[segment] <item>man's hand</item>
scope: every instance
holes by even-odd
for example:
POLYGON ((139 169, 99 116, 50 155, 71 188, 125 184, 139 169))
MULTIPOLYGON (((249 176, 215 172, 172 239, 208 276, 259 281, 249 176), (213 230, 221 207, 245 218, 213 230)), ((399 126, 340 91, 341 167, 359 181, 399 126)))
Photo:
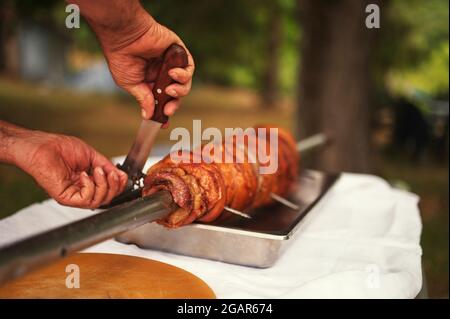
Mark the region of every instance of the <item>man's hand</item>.
POLYGON ((22 129, 0 121, 0 127, 2 131, 0 135, 0 142, 2 146, 3 156, 0 160, 14 164, 32 176, 41 187, 53 198, 59 203, 64 205, 85 208, 96 208, 111 201, 113 197, 121 193, 126 185, 127 175, 118 169, 106 158, 78 138, 22 129))
POLYGON ((47 191, 50 196, 63 205, 87 208, 96 208, 111 201, 114 197, 122 192, 126 184, 127 175, 118 169, 106 158, 78 138, 59 135, 50 135, 40 133, 30 141, 28 155, 24 163, 24 170, 34 177, 38 184, 47 191))
POLYGON ((113 77, 116 83, 135 97, 141 107, 142 118, 149 119, 153 115, 154 105, 154 98, 151 90, 161 63, 162 54, 170 45, 175 43, 184 47, 188 53, 188 65, 186 69, 176 68, 169 71, 169 76, 178 83, 174 83, 166 88, 166 93, 175 98, 165 106, 165 114, 170 116, 177 110, 180 104, 179 98, 187 95, 191 88, 194 65, 193 58, 179 37, 173 32, 155 21, 141 6, 138 0, 69 0, 79 5, 82 14, 86 19, 96 34, 100 42, 113 77))

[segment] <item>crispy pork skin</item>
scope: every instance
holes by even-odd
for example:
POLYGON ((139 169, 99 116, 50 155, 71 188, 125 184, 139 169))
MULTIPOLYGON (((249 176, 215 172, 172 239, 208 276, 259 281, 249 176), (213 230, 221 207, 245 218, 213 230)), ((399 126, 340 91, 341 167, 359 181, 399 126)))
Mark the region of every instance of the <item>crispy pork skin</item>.
POLYGON ((159 190, 164 189, 170 192, 179 209, 157 222, 170 228, 174 228, 189 224, 194 221, 207 222, 213 221, 222 215, 225 206, 241 211, 245 211, 272 203, 271 192, 284 197, 290 192, 298 174, 299 157, 294 139, 288 131, 277 127, 264 125, 254 127, 267 129, 265 134, 258 134, 239 139, 235 135, 232 140, 226 139, 215 149, 205 150, 205 144, 192 151, 179 152, 178 161, 172 161, 171 153, 149 169, 144 182, 143 196, 148 196, 159 190), (267 154, 278 160, 278 166, 275 172, 261 175, 260 168, 265 165, 256 150, 265 144, 267 154), (269 128, 278 128, 278 146, 275 153, 271 154, 269 128), (233 159, 232 163, 224 161, 226 157, 233 159), (199 163, 194 161, 195 156, 200 159, 199 163))

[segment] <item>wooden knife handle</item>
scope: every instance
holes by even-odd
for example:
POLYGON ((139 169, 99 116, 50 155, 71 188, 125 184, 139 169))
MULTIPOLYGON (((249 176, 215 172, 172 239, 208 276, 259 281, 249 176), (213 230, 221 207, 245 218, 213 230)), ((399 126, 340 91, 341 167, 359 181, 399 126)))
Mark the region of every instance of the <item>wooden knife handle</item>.
POLYGON ((188 58, 186 50, 181 46, 176 44, 172 44, 171 46, 167 48, 164 54, 164 58, 156 79, 154 87, 152 91, 155 99, 155 106, 154 113, 151 120, 156 121, 163 124, 168 121, 168 117, 164 113, 164 108, 167 103, 168 102, 173 99, 173 98, 165 93, 166 87, 175 82, 169 75, 168 72, 170 69, 177 68, 183 68, 187 67, 188 63, 188 58))

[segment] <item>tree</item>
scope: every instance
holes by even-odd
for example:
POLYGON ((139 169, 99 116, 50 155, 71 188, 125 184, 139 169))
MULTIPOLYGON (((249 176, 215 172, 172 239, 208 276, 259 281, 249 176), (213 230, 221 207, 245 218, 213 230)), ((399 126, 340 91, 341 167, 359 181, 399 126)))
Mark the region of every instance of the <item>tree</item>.
POLYGON ((264 105, 269 108, 275 105, 279 94, 279 63, 282 35, 281 7, 277 0, 271 0, 266 4, 267 10, 267 20, 266 47, 267 52, 266 54, 267 58, 264 64, 264 70, 262 82, 262 94, 264 105))
POLYGON ((49 27, 55 27, 55 16, 59 16, 60 20, 64 21, 65 17, 65 13, 64 9, 65 3, 59 0, 43 0, 39 1, 27 0, 16 1, 10 0, 2 0, 0 3, 0 73, 3 73, 10 77, 18 76, 20 68, 20 54, 18 39, 19 31, 19 27, 22 22, 29 21, 33 21, 49 27))
POLYGON ((10 76, 17 76, 19 71, 18 50, 16 31, 16 19, 17 21, 16 6, 12 0, 5 0, 0 3, 0 72, 10 76))
MULTIPOLYGON (((372 50, 377 29, 368 29, 365 24, 366 14, 365 9, 369 1, 353 0, 330 1, 326 0, 299 0, 299 13, 303 28, 303 38, 301 42, 301 51, 302 57, 299 84, 298 114, 299 118, 299 135, 304 137, 319 132, 324 132, 331 138, 332 142, 315 155, 312 162, 316 168, 328 171, 344 171, 367 172, 371 170, 370 139, 369 121, 371 80, 370 71, 370 54, 372 50)), ((372 0, 369 3, 377 3, 372 0)))

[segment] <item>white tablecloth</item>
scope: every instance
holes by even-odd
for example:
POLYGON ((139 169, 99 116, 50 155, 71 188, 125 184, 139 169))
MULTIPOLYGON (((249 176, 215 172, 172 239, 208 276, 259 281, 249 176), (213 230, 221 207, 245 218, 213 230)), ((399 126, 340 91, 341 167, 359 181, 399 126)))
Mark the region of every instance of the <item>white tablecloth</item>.
MULTIPOLYGON (((343 174, 340 179, 320 202, 302 221, 299 232, 294 241, 273 267, 266 269, 251 268, 139 248, 134 245, 126 245, 111 239, 89 248, 88 252, 112 253, 137 256, 157 260, 180 267, 200 277, 213 289, 219 298, 415 298, 422 286, 420 238, 421 226, 417 195, 391 188, 385 181, 375 176, 351 174, 343 174)), ((61 206, 52 200, 48 200, 41 203, 34 204, 0 221, 0 246, 21 238, 91 215, 95 212, 61 206)))

